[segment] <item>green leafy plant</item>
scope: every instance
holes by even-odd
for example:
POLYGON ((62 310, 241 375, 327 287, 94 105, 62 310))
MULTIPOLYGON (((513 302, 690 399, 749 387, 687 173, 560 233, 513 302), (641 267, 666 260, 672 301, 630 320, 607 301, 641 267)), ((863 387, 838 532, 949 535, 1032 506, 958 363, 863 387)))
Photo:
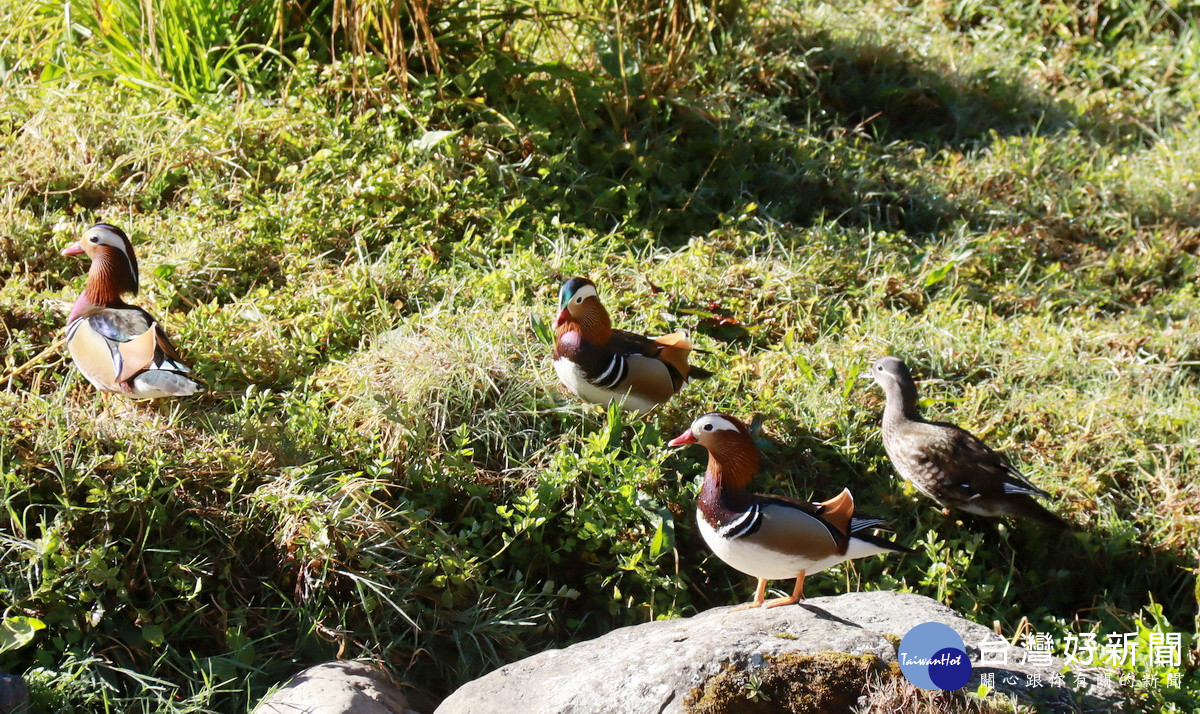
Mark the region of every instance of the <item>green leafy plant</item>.
POLYGON ((0 654, 26 646, 33 641, 38 631, 45 629, 45 623, 35 618, 20 616, 5 616, 0 622, 0 654))

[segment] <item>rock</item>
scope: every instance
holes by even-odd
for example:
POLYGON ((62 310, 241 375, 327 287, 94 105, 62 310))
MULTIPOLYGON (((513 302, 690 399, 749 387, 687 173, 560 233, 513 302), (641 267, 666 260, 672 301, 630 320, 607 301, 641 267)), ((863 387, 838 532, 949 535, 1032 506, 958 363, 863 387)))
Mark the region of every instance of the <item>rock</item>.
POLYGON ((278 690, 258 704, 253 714, 416 714, 409 709, 406 697, 383 670, 365 663, 352 661, 336 661, 313 666, 298 673, 278 690))
POLYGON ((0 672, 0 714, 18 714, 28 711, 28 705, 29 697, 27 685, 21 676, 0 672))
MULTIPOLYGON (((849 712, 855 705, 866 710, 884 709, 883 701, 913 700, 913 688, 898 671, 896 646, 910 628, 924 622, 945 622, 962 636, 974 668, 967 692, 977 690, 981 674, 991 673, 998 691, 1039 707, 1039 711, 1112 711, 1122 706, 1117 686, 1097 670, 1075 670, 1076 685, 1030 687, 1030 675, 1051 683, 1064 666, 1061 659, 1042 666, 1024 663, 1024 649, 1012 647, 986 627, 971 622, 934 600, 913 594, 872 592, 808 599, 798 606, 737 611, 718 607, 691 618, 626 627, 564 649, 547 651, 501 668, 458 689, 436 709, 436 714, 485 714, 489 712, 545 712, 589 714, 604 712, 693 712, 790 711, 849 712), (981 642, 988 643, 989 664, 979 664, 981 642)), ((964 711, 968 700, 960 693, 944 693, 945 711, 964 711)), ((975 701, 971 706, 977 711, 992 709, 975 701)))

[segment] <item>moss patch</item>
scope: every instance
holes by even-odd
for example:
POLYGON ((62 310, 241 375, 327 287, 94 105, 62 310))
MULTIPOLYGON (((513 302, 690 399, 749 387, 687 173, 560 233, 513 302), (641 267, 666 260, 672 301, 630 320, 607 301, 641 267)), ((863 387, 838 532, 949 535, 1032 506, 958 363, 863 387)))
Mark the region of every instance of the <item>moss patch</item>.
POLYGON ((856 656, 839 652, 828 651, 812 655, 794 653, 776 657, 765 657, 762 666, 748 669, 732 664, 691 691, 684 700, 686 711, 698 714, 774 714, 819 712, 827 714, 906 711, 915 714, 948 714, 962 712, 990 714, 1007 710, 956 692, 929 692, 916 688, 903 677, 896 663, 883 661, 872 655, 856 656))
POLYGON ((873 655, 855 656, 838 652, 824 652, 814 655, 792 654, 766 658, 762 667, 749 670, 731 665, 690 692, 684 701, 688 711, 700 714, 716 714, 728 712, 850 712, 872 679, 899 677, 899 672, 873 655))

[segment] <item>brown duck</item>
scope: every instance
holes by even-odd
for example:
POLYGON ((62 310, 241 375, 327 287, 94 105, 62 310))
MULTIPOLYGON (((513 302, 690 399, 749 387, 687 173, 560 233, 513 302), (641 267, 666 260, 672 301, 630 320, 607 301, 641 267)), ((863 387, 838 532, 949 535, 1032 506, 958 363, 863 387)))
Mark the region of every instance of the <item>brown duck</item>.
POLYGON ((884 447, 895 469, 921 492, 945 507, 987 517, 1004 516, 1029 517, 1055 527, 1069 527, 1068 523, 1041 506, 1033 496, 1048 497, 1048 493, 1033 485, 1013 466, 1005 455, 991 449, 970 433, 952 424, 926 421, 918 414, 916 386, 905 363, 896 357, 887 357, 874 362, 869 375, 885 389, 886 401, 882 423, 884 447))

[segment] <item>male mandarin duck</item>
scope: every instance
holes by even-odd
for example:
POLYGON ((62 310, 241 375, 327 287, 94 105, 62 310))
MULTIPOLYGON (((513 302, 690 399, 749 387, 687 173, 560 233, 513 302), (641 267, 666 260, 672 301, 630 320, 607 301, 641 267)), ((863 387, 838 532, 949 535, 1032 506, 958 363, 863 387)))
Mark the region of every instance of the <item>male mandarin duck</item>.
POLYGON ((952 424, 926 421, 918 413, 916 387, 906 363, 895 357, 886 357, 874 363, 869 374, 884 390, 886 397, 882 426, 884 448, 897 472, 912 483, 917 489, 943 506, 986 517, 1005 516, 1031 517, 1054 527, 1066 528, 1069 524, 1040 505, 1032 496, 1048 497, 1048 493, 1033 485, 1013 466, 1005 455, 992 450, 969 432, 952 424))
POLYGON ((604 405, 618 399, 624 409, 644 414, 665 402, 691 380, 711 377, 713 373, 687 363, 692 346, 683 331, 655 339, 613 328, 608 313, 600 301, 594 283, 586 278, 574 277, 565 282, 560 291, 560 311, 555 324, 557 333, 554 354, 554 366, 561 381, 574 395, 587 402, 604 405))
POLYGON ((704 540, 716 555, 733 568, 759 579, 754 600, 735 609, 791 605, 803 598, 804 578, 847 560, 890 552, 914 552, 910 549, 869 533, 883 524, 882 519, 854 515, 854 500, 848 488, 832 499, 816 504, 783 497, 752 494, 746 489, 759 467, 759 454, 748 428, 739 420, 726 414, 713 412, 696 419, 688 430, 668 443, 669 447, 697 443, 708 449, 709 461, 697 506, 697 519, 704 540), (796 578, 793 596, 764 602, 767 580, 796 578))
POLYGON ((191 372, 156 321, 144 309, 124 303, 122 296, 127 293, 136 295, 139 283, 138 263, 130 241, 122 229, 101 222, 89 228, 78 243, 64 250, 64 255, 85 254, 92 260, 86 286, 70 314, 67 329, 67 346, 76 365, 92 385, 101 391, 119 394, 136 399, 150 399, 190 395, 202 390, 203 386, 186 375, 191 372))

